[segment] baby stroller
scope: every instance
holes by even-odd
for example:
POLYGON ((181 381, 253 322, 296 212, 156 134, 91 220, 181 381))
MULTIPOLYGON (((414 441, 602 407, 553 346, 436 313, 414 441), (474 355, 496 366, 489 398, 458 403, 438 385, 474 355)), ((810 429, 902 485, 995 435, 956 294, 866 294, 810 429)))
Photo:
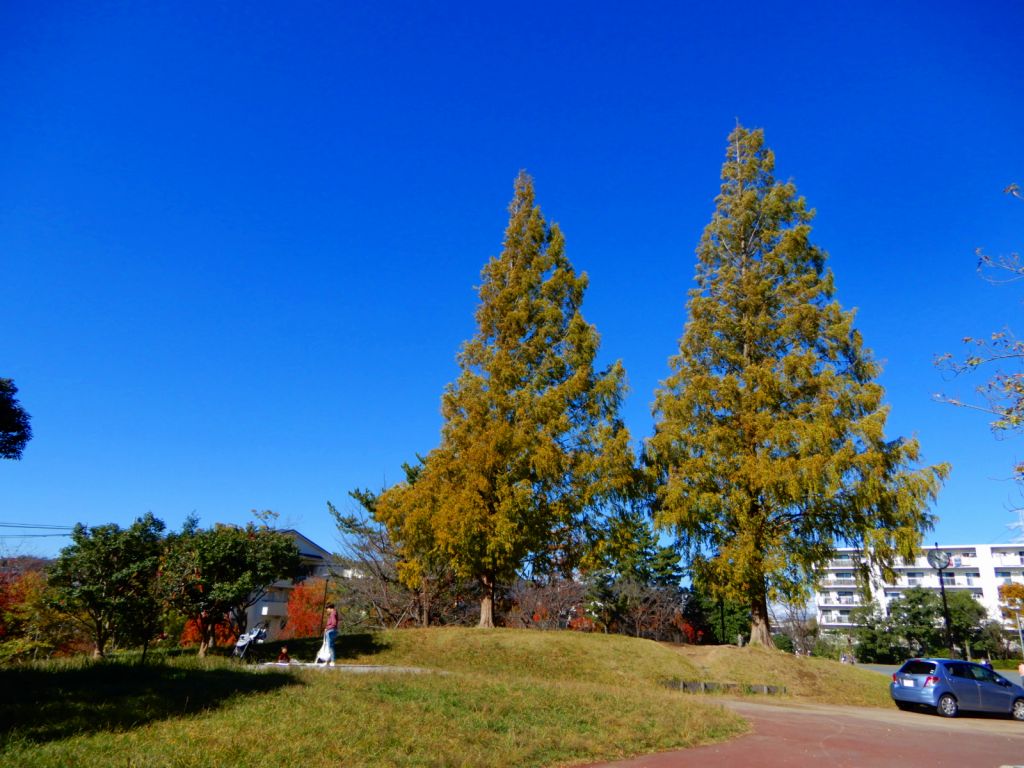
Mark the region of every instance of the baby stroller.
POLYGON ((256 643, 262 643, 266 637, 267 633, 267 628, 266 624, 258 624, 250 630, 240 635, 236 643, 233 651, 233 655, 243 661, 247 653, 252 645, 256 643))

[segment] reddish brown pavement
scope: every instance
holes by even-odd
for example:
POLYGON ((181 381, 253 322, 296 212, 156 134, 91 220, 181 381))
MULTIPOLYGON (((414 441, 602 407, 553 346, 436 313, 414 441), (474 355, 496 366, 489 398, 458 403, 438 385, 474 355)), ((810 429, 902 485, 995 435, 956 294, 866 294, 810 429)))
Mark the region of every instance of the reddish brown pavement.
POLYGON ((750 721, 751 733, 721 744, 663 753, 605 764, 591 768, 789 768, 825 767, 838 768, 996 768, 1007 766, 1024 767, 1024 723, 1006 719, 964 715, 951 721, 932 714, 895 710, 813 705, 772 705, 722 699, 721 703, 750 721))

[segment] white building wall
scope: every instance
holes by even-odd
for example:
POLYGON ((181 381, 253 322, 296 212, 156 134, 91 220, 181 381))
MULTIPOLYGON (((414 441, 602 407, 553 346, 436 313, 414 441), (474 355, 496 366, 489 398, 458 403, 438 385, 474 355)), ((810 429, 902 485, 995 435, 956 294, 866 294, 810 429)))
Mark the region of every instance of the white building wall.
MULTIPOLYGON (((951 567, 943 570, 946 592, 967 591, 982 603, 991 619, 1004 622, 1008 629, 1013 628, 1002 618, 999 606, 998 587, 1007 582, 1024 583, 1024 543, 1006 544, 955 545, 940 548, 951 554, 951 567)), ((863 596, 855 579, 856 567, 860 560, 859 550, 842 547, 822 573, 815 595, 815 603, 818 625, 824 629, 848 629, 854 626, 850 619, 850 611, 863 603, 863 596)), ((872 598, 887 614, 890 603, 910 587, 919 586, 936 592, 940 592, 939 573, 927 563, 927 548, 910 564, 899 564, 895 567, 896 579, 892 582, 883 582, 877 570, 871 573, 872 598)))

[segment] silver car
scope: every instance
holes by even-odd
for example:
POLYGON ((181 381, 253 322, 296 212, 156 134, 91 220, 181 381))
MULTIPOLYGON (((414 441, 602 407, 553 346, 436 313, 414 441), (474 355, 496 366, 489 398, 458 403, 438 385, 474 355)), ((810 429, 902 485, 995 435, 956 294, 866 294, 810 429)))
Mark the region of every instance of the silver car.
POLYGON ((1006 679, 986 666, 966 661, 937 658, 909 659, 892 677, 890 693, 899 709, 909 709, 921 706, 932 708, 941 716, 954 717, 961 710, 1010 714, 1014 719, 1024 721, 1024 688, 1006 679))

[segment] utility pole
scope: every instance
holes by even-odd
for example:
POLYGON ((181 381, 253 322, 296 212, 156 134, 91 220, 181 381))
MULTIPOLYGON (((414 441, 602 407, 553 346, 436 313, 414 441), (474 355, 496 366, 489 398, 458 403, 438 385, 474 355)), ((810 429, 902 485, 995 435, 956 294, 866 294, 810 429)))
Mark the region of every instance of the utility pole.
POLYGON ((322 607, 320 621, 319 634, 323 636, 324 628, 324 623, 329 579, 325 576, 324 592, 322 599, 322 607))

